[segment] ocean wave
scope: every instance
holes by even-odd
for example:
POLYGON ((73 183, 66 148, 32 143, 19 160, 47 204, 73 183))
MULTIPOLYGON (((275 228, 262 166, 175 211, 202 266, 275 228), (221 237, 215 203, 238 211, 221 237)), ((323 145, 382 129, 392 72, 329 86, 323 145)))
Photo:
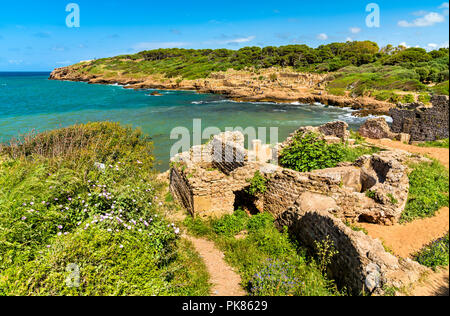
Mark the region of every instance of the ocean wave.
POLYGON ((393 121, 392 117, 384 115, 377 116, 375 115, 369 115, 365 117, 360 117, 354 116, 351 114, 355 111, 353 109, 352 112, 340 115, 339 114, 339 119, 341 119, 348 122, 355 123, 363 123, 369 119, 383 117, 381 118, 385 118, 386 122, 389 123, 393 123, 393 121))

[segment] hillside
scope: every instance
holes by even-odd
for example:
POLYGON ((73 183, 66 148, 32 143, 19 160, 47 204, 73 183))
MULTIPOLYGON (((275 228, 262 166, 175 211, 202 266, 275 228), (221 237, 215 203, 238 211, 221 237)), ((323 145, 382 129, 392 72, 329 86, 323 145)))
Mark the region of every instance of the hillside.
POLYGON ((334 43, 313 48, 303 45, 293 45, 278 47, 246 47, 236 51, 224 49, 211 50, 177 49, 161 49, 83 62, 72 66, 56 69, 50 79, 82 81, 104 84, 117 83, 125 85, 129 88, 168 89, 188 89, 203 92, 219 93, 240 100, 292 102, 319 102, 332 105, 349 106, 369 112, 385 113, 397 103, 409 103, 415 101, 428 102, 430 93, 448 94, 449 81, 449 61, 448 48, 428 52, 423 49, 388 46, 380 49, 376 43, 368 41, 358 42, 334 43))

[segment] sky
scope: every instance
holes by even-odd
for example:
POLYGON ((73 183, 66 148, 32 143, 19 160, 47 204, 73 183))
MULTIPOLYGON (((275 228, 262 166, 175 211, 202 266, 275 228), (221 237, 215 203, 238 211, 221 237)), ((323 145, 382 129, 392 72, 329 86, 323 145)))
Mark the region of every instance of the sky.
POLYGON ((411 47, 419 46, 429 50, 449 46, 449 3, 442 0, 349 0, 345 1, 325 0, 277 0, 229 0, 225 1, 183 0, 159 1, 145 0, 68 0, 2 0, 0 4, 0 71, 47 71, 84 60, 134 53, 147 49, 179 47, 184 48, 220 48, 237 49, 247 46, 276 46, 292 44, 306 44, 312 47, 334 42, 344 42, 350 40, 371 40, 377 42, 381 47, 390 44, 411 47), (76 4, 79 9, 79 27, 68 27, 66 20, 74 11, 65 11, 70 2, 76 4), (380 20, 378 27, 366 23, 367 16, 373 12, 365 9, 371 3, 378 4, 380 20))

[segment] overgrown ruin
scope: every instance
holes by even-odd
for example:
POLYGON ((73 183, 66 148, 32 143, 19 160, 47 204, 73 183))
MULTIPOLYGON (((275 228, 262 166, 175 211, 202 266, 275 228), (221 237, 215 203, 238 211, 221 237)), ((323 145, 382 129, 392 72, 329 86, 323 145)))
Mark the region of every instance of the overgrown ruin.
MULTIPOLYGON (((401 260, 386 252, 380 242, 362 233, 357 233, 347 226, 352 223, 367 222, 382 225, 392 225, 398 222, 406 204, 409 190, 408 170, 404 163, 411 155, 405 152, 387 151, 360 157, 355 163, 341 163, 337 167, 309 172, 298 172, 273 164, 282 149, 288 146, 294 134, 283 143, 271 147, 254 141, 252 151, 244 148, 244 136, 239 132, 228 132, 215 136, 208 144, 194 147, 188 152, 177 155, 173 160, 170 172, 170 189, 174 196, 194 217, 217 217, 234 212, 240 206, 251 212, 270 212, 280 227, 286 226, 304 246, 314 248, 314 242, 330 237, 339 253, 329 273, 342 285, 355 294, 360 294, 364 291, 381 295, 385 286, 402 287, 416 281, 426 269, 418 264, 409 260, 401 260), (249 181, 258 170, 267 180, 267 190, 253 197, 248 193, 249 181)), ((355 141, 349 138, 348 126, 345 122, 332 122, 319 127, 302 127, 298 131, 312 131, 319 134, 330 143, 347 142, 351 146, 355 141)))

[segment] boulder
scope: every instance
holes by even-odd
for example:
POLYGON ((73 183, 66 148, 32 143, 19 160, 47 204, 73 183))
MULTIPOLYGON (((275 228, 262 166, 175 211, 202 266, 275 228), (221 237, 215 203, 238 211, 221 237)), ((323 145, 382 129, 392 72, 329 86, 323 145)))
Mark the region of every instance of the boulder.
POLYGON ((360 135, 367 138, 374 139, 380 139, 387 138, 392 139, 398 136, 394 133, 392 133, 389 126, 384 118, 371 118, 364 123, 359 130, 360 135))

